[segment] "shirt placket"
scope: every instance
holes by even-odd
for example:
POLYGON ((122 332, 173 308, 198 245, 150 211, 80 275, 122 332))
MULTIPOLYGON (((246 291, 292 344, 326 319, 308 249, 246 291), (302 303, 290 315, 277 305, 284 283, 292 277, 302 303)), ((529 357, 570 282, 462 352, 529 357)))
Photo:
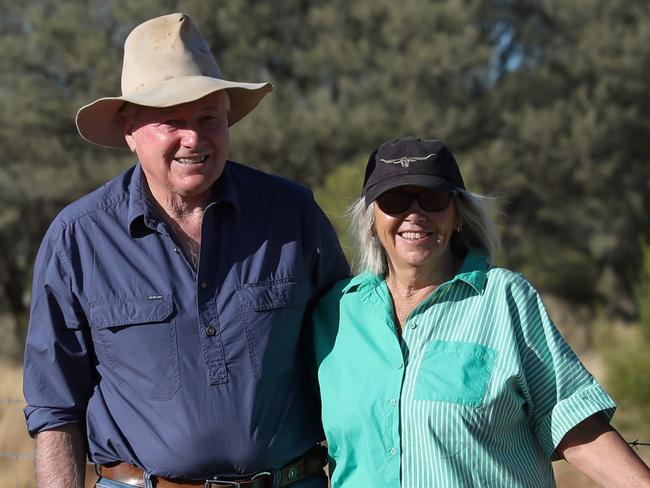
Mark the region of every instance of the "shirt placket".
POLYGON ((394 324, 392 307, 387 288, 383 285, 376 289, 369 297, 373 310, 381 307, 384 311, 383 317, 377 317, 378 321, 384 322, 384 328, 380 330, 382 335, 386 335, 386 348, 384 352, 387 360, 386 370, 382 372, 381 376, 385 385, 384 394, 384 429, 383 433, 384 461, 382 468, 381 485, 389 487, 400 487, 400 468, 401 448, 400 423, 400 398, 405 369, 405 361, 394 324))
POLYGON ((215 265, 215 258, 216 246, 214 246, 214 216, 217 204, 212 203, 205 211, 202 226, 202 240, 196 272, 196 290, 199 333, 206 372, 208 384, 213 385, 226 383, 228 379, 223 342, 221 338, 221 331, 216 294, 215 265))
POLYGON ((402 451, 401 464, 402 468, 401 481, 403 486, 418 486, 424 480, 419 477, 424 475, 426 471, 418 468, 424 460, 423 451, 430 440, 418 438, 414 431, 413 419, 422 417, 422 404, 413 400, 415 385, 427 344, 433 337, 436 332, 437 322, 431 320, 431 309, 437 307, 437 312, 442 312, 440 302, 450 283, 445 283, 435 290, 411 311, 403 325, 401 345, 406 363, 404 379, 400 399, 401 447, 402 451))

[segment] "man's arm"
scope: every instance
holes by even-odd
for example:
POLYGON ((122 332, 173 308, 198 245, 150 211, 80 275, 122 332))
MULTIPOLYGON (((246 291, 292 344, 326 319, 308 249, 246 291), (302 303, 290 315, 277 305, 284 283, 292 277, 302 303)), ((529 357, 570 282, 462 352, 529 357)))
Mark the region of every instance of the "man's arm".
POLYGON ((85 449, 80 427, 76 424, 68 424, 57 429, 49 430, 38 433, 35 437, 36 441, 35 469, 38 488, 84 488, 85 474, 85 449))
POLYGON ((557 452, 570 464, 603 487, 613 488, 622 487, 650 487, 650 470, 625 441, 615 429, 602 419, 599 415, 595 414, 578 424, 565 435, 557 448, 557 452))

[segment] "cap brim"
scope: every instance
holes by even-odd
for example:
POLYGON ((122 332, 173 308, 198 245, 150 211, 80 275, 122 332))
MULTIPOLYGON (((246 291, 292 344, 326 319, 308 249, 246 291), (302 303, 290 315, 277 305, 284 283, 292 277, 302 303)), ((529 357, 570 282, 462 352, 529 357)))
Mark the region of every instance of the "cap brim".
POLYGON ((117 148, 128 148, 119 116, 119 111, 126 102, 149 107, 167 107, 195 101, 216 91, 227 90, 230 98, 229 126, 233 125, 254 109, 264 96, 273 90, 271 83, 241 83, 204 76, 190 76, 166 80, 139 92, 119 97, 108 97, 99 99, 79 109, 76 116, 77 129, 83 138, 98 145, 117 148))
POLYGON ((387 191, 404 186, 415 186, 425 188, 433 191, 448 192, 456 189, 458 187, 451 181, 437 176, 416 174, 405 174, 397 177, 393 176, 380 181, 369 187, 364 190, 364 197, 367 206, 378 197, 387 191))

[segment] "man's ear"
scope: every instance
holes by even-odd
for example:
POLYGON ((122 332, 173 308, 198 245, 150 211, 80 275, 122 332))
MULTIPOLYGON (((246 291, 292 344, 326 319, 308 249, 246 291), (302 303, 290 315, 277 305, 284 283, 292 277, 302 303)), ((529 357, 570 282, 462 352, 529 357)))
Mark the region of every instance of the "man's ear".
POLYGON ((125 139, 131 151, 135 153, 136 151, 136 144, 135 139, 133 135, 134 130, 134 126, 133 122, 130 117, 125 116, 125 114, 119 114, 120 120, 122 124, 125 139))

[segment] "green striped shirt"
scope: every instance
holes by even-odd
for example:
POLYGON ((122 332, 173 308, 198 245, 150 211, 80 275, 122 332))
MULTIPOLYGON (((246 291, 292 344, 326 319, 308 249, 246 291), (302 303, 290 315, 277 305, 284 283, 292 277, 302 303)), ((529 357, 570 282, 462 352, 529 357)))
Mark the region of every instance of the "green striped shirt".
POLYGON ((555 448, 568 430, 592 414, 600 411, 609 422, 616 405, 584 367, 552 323, 536 290, 519 274, 500 268, 489 268, 483 256, 470 251, 455 278, 441 285, 411 312, 404 325, 401 339, 396 333, 390 296, 384 278, 365 273, 340 283, 321 300, 314 314, 314 344, 322 401, 322 418, 329 447, 333 487, 547 487, 555 485, 551 465, 555 448))

